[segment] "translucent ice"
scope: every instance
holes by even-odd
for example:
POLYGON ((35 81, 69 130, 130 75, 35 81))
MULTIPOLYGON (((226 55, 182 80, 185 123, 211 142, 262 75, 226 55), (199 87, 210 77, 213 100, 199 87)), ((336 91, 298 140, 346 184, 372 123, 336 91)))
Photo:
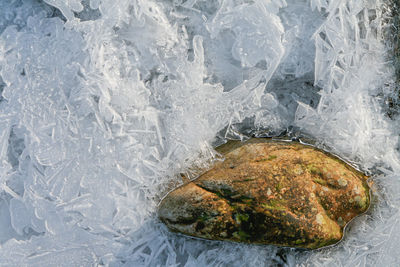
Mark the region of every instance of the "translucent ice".
POLYGON ((13 0, 0 3, 0 266, 221 266, 302 265, 361 266, 371 264, 384 266, 397 265, 399 223, 400 160, 398 148, 399 122, 398 112, 391 112, 396 95, 391 38, 393 5, 382 1, 347 0, 339 1, 317 0, 177 0, 173 1, 135 0, 13 0), (169 190, 181 183, 180 172, 194 178, 198 167, 205 167, 218 156, 212 147, 233 136, 243 138, 242 134, 275 135, 286 130, 296 131, 316 141, 316 145, 334 152, 373 175, 378 203, 369 213, 356 220, 343 241, 335 247, 313 252, 196 240, 170 233, 155 219, 158 200, 169 190))

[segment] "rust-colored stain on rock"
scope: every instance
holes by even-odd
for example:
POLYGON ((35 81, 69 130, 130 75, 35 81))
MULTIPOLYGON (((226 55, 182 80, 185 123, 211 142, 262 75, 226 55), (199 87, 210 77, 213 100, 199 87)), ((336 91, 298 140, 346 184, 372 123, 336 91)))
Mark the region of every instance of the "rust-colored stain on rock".
POLYGON ((169 193, 159 205, 159 217, 170 229, 187 235, 214 240, 225 240, 258 244, 270 244, 314 249, 336 243, 342 238, 344 226, 353 218, 367 210, 370 202, 368 186, 366 182, 367 177, 339 159, 313 147, 294 142, 275 141, 268 139, 255 138, 245 142, 231 141, 216 149, 226 157, 224 161, 216 163, 213 168, 195 180, 180 187, 169 193))

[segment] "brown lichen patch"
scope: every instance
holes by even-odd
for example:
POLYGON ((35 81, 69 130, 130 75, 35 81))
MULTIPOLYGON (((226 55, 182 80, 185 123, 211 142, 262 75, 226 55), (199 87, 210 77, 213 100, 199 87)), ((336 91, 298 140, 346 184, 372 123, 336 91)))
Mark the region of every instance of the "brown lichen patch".
POLYGON ((365 211, 369 205, 369 194, 365 176, 339 159, 315 148, 297 143, 274 141, 266 139, 252 139, 246 142, 233 141, 216 149, 226 157, 224 161, 218 162, 208 171, 192 182, 173 191, 160 203, 159 214, 162 221, 172 230, 198 237, 217 240, 224 240, 260 244, 272 244, 286 246, 308 248, 317 248, 335 243, 342 238, 344 226, 355 216, 365 211))

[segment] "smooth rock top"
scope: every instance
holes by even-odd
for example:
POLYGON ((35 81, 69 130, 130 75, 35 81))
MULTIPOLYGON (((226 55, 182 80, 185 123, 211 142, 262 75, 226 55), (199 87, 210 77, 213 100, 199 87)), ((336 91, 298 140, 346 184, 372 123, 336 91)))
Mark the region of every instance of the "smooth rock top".
POLYGON ((232 141, 216 149, 226 157, 224 161, 215 163, 214 167, 195 180, 180 187, 171 192, 164 198, 159 207, 159 217, 171 230, 191 236, 215 240, 225 240, 258 244, 270 244, 313 249, 333 244, 342 239, 344 226, 354 217, 366 211, 370 203, 368 186, 366 182, 367 177, 339 159, 313 147, 294 142, 275 141, 268 139, 258 139, 254 138, 246 142, 232 141))

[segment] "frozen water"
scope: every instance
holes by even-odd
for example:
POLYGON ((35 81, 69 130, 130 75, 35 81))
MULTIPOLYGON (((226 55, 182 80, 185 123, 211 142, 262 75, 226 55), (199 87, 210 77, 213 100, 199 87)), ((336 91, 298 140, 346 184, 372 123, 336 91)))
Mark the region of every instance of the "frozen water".
POLYGON ((399 113, 393 103, 397 102, 393 54, 393 5, 382 1, 348 0, 335 1, 321 0, 164 0, 160 1, 146 0, 11 0, 0 3, 0 266, 281 266, 363 266, 368 265, 395 266, 399 264, 397 242, 400 231, 400 204, 399 113), (204 167, 217 157, 213 146, 231 137, 244 138, 241 134, 276 135, 286 130, 293 135, 309 137, 320 147, 325 148, 352 162, 373 176, 376 203, 369 213, 358 218, 348 229, 345 239, 335 247, 310 252, 272 247, 197 240, 170 233, 155 219, 158 200, 169 190, 180 183, 179 172, 195 178, 196 166, 204 167))

